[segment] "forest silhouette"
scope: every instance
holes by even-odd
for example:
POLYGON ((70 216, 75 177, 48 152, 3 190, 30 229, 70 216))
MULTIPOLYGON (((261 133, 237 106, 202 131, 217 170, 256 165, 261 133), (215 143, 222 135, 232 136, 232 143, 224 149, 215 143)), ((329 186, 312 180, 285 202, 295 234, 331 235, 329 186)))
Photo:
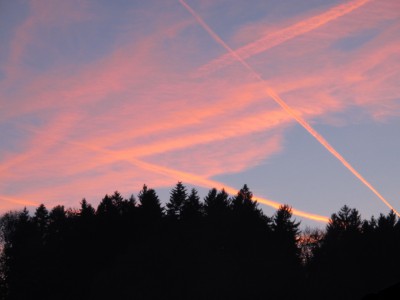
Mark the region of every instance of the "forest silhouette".
POLYGON ((42 203, 31 215, 27 209, 7 212, 0 219, 1 258, 0 263, 0 300, 29 299, 343 299, 390 299, 387 293, 396 292, 399 296, 400 268, 400 221, 393 212, 363 221, 357 209, 344 206, 331 216, 325 230, 307 228, 301 231, 300 224, 293 218, 290 205, 283 205, 271 216, 265 216, 246 184, 235 196, 230 196, 223 190, 211 189, 202 201, 195 189, 189 190, 179 181, 170 193, 170 199, 163 207, 155 190, 144 185, 138 195, 126 199, 118 192, 105 196, 95 208, 83 198, 78 209, 67 209, 60 204, 49 210, 42 203))

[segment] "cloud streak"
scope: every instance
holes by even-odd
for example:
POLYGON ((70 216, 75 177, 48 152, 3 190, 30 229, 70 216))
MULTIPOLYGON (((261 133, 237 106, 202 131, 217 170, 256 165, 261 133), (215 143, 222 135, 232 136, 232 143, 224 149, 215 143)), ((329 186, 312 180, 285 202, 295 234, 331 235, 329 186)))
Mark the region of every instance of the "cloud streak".
MULTIPOLYGON (((289 40, 309 32, 318 28, 361 7, 371 0, 356 0, 345 3, 332 8, 326 12, 299 22, 291 26, 266 35, 259 39, 249 44, 235 50, 235 53, 242 58, 245 59, 260 53, 277 46, 289 40)), ((213 72, 229 65, 237 61, 237 57, 231 53, 227 53, 199 68, 199 73, 203 76, 211 72, 213 72)), ((216 39, 220 39, 208 30, 207 31, 216 39)), ((188 9, 190 9, 181 0, 180 2, 188 9)))

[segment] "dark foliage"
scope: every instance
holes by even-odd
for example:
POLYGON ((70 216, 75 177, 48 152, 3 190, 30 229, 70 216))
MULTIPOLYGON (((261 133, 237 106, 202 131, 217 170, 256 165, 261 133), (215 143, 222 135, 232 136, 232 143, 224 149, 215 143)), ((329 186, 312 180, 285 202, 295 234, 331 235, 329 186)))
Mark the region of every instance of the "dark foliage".
POLYGON ((379 299, 395 288, 387 288, 400 281, 400 222, 394 212, 364 221, 358 211, 345 206, 332 215, 325 231, 308 228, 301 232, 289 206, 281 206, 272 217, 265 216, 246 185, 232 198, 223 190, 211 189, 202 202, 194 188, 189 193, 182 183, 178 182, 171 192, 169 201, 164 209, 156 192, 145 185, 139 193, 126 199, 118 192, 103 197, 96 210, 83 198, 78 209, 65 209, 61 204, 49 210, 41 204, 31 216, 26 209, 6 213, 0 219, 0 299, 202 299, 363 299, 379 299))

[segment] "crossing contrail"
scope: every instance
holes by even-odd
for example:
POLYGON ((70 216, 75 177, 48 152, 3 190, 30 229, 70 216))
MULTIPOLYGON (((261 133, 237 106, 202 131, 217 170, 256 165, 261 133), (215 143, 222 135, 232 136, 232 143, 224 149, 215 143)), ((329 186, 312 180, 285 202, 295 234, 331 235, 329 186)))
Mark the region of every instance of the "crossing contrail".
POLYGON ((217 35, 205 22, 184 0, 178 0, 192 15, 205 30, 209 33, 212 38, 229 52, 231 56, 241 63, 255 78, 265 84, 267 94, 291 116, 305 129, 324 147, 335 157, 357 178, 377 196, 385 205, 396 213, 400 218, 400 214, 394 208, 357 170, 352 167, 350 163, 345 160, 343 156, 334 149, 323 136, 318 133, 312 126, 283 100, 272 88, 268 86, 266 81, 238 54, 217 35))
MULTIPOLYGON (((325 12, 301 21, 290 26, 272 33, 265 35, 257 40, 235 50, 238 55, 244 59, 248 58, 252 56, 272 48, 298 36, 309 32, 318 28, 332 21, 349 13, 371 1, 372 0, 357 0, 341 4, 334 7, 325 12)), ((200 73, 208 73, 227 66, 236 61, 236 59, 230 53, 226 53, 203 66, 199 69, 200 73)))

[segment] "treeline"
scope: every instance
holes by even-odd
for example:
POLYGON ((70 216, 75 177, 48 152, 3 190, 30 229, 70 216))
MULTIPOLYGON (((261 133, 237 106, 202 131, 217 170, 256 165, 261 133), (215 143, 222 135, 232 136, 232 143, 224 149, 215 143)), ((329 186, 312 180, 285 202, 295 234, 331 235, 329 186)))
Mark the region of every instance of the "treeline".
POLYGON ((169 200, 163 208, 155 190, 144 185, 138 195, 125 200, 119 192, 104 197, 96 209, 83 198, 78 209, 66 209, 60 205, 49 210, 41 204, 31 216, 26 209, 5 213, 0 220, 1 257, 0 264, 0 294, 2 300, 23 299, 361 299, 366 295, 380 290, 400 281, 400 221, 393 212, 363 221, 358 211, 345 206, 338 212, 333 214, 325 230, 307 229, 301 232, 289 206, 281 206, 272 217, 264 215, 246 184, 233 198, 223 190, 211 189, 202 202, 195 188, 190 191, 180 182, 171 191, 169 200))

